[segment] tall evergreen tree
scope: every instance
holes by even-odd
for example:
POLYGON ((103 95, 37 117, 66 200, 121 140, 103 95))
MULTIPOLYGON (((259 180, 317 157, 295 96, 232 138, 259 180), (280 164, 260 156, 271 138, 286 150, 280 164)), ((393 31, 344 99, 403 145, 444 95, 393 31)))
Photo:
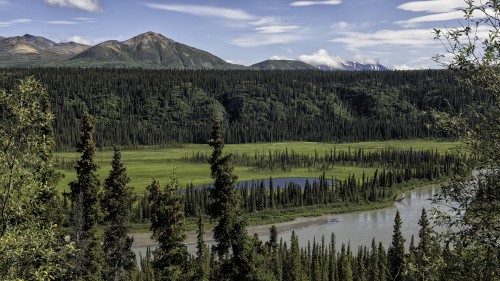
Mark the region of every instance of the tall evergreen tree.
POLYGON ((105 215, 104 220, 107 224, 104 236, 104 251, 107 264, 107 280, 125 280, 130 279, 130 272, 133 268, 135 264, 135 255, 131 249, 133 238, 127 235, 130 219, 131 211, 133 200, 133 193, 132 189, 129 185, 130 179, 123 164, 120 150, 115 146, 113 159, 111 163, 112 168, 107 179, 105 180, 102 204, 105 215))
POLYGON ((348 249, 346 253, 346 251, 345 244, 342 244, 338 267, 339 265, 339 280, 352 281, 353 281, 353 274, 351 260, 350 250, 348 249))
POLYGON ((210 273, 209 264, 209 252, 207 246, 204 241, 204 237, 205 233, 203 215, 200 209, 198 211, 198 222, 197 237, 197 241, 196 250, 197 248, 196 257, 196 269, 195 280, 202 281, 207 281, 210 273))
POLYGON ((217 223, 213 230, 214 239, 217 243, 215 249, 221 259, 228 256, 231 248, 241 243, 246 238, 246 222, 242 214, 240 207, 240 202, 235 185, 237 178, 233 173, 233 168, 230 164, 231 155, 223 155, 224 143, 220 121, 218 119, 214 124, 212 130, 211 139, 207 142, 214 148, 209 162, 211 166, 211 177, 214 181, 214 186, 210 191, 211 203, 209 207, 209 212, 212 219, 217 220, 217 223))
POLYGON ((287 281, 298 281, 302 280, 303 270, 302 272, 301 254, 297 236, 296 237, 295 231, 292 230, 290 249, 286 257, 286 262, 284 265, 283 279, 287 281))
POLYGON ((94 132, 95 126, 93 118, 88 113, 84 113, 82 120, 82 124, 80 142, 77 147, 77 151, 83 154, 76 164, 77 180, 70 182, 71 198, 74 206, 73 217, 73 231, 71 237, 75 244, 78 251, 75 257, 75 267, 74 269, 75 279, 92 280, 101 280, 105 279, 104 268, 104 256, 101 244, 102 239, 98 233, 98 226, 102 219, 102 213, 100 203, 100 182, 97 175, 98 166, 95 160, 96 149, 94 141, 94 132))
POLYGON ((428 220, 427 215, 425 208, 423 208, 422 211, 418 224, 421 227, 418 234, 419 240, 420 238, 417 248, 418 253, 419 251, 419 255, 423 255, 428 256, 430 253, 432 236, 431 238, 432 231, 428 220))
POLYGON ((404 243, 405 241, 402 235, 401 230, 402 221, 401 220, 399 210, 397 210, 394 223, 394 227, 392 240, 391 245, 388 250, 388 259, 389 277, 391 280, 398 281, 404 280, 403 278, 405 267, 405 252, 404 243))
POLYGON ((160 183, 156 180, 148 187, 151 216, 151 230, 153 231, 152 238, 159 242, 158 248, 154 252, 153 268, 155 269, 155 280, 160 281, 170 281, 183 280, 187 263, 187 251, 186 247, 183 243, 186 237, 185 232, 185 226, 184 211, 178 191, 178 182, 174 175, 170 184, 166 185, 164 189, 160 189, 160 183))

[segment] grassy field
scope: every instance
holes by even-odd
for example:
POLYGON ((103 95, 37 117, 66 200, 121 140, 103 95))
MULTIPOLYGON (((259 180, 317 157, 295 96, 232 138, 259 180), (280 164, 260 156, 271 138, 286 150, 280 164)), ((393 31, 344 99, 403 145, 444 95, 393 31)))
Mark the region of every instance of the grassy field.
MULTIPOLYGON (((132 180, 131 184, 134 188, 135 192, 142 193, 155 177, 160 183, 165 184, 170 181, 170 177, 174 170, 182 187, 192 182, 195 186, 211 183, 209 164, 197 164, 182 162, 181 157, 190 156, 197 152, 211 154, 211 149, 208 145, 196 144, 187 144, 180 148, 172 148, 162 149, 146 148, 138 150, 122 151, 123 161, 132 180)), ((286 149, 291 152, 312 154, 316 151, 319 155, 334 148, 338 151, 343 150, 363 148, 368 151, 378 150, 389 147, 399 149, 407 149, 411 148, 415 150, 428 149, 434 149, 442 153, 460 146, 459 143, 437 141, 433 140, 407 140, 403 141, 368 142, 340 144, 305 142, 290 142, 268 143, 242 144, 226 145, 225 152, 239 154, 271 151, 278 150, 284 151, 286 149)), ((322 172, 309 169, 294 169, 289 172, 256 171, 251 167, 235 166, 235 173, 241 181, 255 179, 289 177, 318 177, 322 172)), ((338 166, 326 172, 327 178, 343 179, 353 173, 360 177, 364 171, 368 176, 373 174, 373 169, 356 167, 338 166)), ((97 161, 100 165, 99 176, 104 181, 108 174, 113 153, 112 151, 97 152, 97 161)), ((59 191, 69 190, 68 183, 76 178, 75 170, 59 170, 65 175, 58 187, 59 191)), ((80 153, 71 153, 57 153, 57 158, 66 160, 76 160, 80 157, 80 153)))

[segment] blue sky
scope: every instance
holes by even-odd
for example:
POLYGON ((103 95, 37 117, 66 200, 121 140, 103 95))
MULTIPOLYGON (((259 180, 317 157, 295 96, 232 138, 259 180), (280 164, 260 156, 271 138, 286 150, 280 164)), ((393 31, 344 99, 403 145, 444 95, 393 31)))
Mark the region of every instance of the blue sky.
POLYGON ((370 63, 377 62, 392 68, 437 68, 436 64, 430 59, 433 55, 445 52, 441 42, 433 39, 432 28, 455 28, 463 17, 464 0, 426 0, 422 1, 388 0, 309 0, 302 1, 284 0, 95 0, 0 0, 0 36, 6 37, 23 35, 27 33, 42 36, 58 42, 72 41, 89 44, 95 44, 108 40, 125 40, 147 31, 160 33, 174 40, 212 53, 230 62, 248 65, 268 59, 297 59, 313 64, 325 64, 333 66, 344 60, 353 60, 370 63))

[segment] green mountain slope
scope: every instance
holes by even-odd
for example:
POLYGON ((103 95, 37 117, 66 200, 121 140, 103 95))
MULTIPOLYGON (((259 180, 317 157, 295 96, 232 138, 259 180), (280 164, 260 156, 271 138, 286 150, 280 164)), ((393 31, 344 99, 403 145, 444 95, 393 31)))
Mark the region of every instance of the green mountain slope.
POLYGON ((65 66, 109 67, 139 67, 157 69, 240 69, 245 67, 228 63, 220 58, 209 53, 174 41, 160 34, 150 32, 146 32, 123 42, 115 41, 107 41, 92 47, 61 64, 65 66))
POLYGON ((291 60, 268 60, 261 62, 251 65, 250 67, 255 69, 270 70, 316 70, 317 68, 304 62, 291 60))

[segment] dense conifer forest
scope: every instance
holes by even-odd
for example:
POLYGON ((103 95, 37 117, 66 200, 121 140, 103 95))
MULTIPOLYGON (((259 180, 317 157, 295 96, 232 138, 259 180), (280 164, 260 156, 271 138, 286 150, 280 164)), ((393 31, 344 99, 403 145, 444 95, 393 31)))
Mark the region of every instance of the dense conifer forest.
POLYGON ((464 25, 446 30, 434 30, 436 38, 446 45, 449 56, 439 55, 434 59, 455 72, 442 70, 365 72, 277 71, 169 71, 130 69, 66 69, 62 68, 0 69, 0 280, 151 281, 327 281, 500 280, 500 143, 499 0, 466 1, 464 25), (424 208, 420 215, 418 235, 405 242, 401 228, 405 223, 397 210, 394 220, 391 243, 386 247, 376 241, 353 250, 348 240, 336 249, 335 234, 301 247, 294 231, 289 241, 279 240, 276 226, 270 228, 267 243, 249 234, 246 227, 251 214, 317 206, 369 204, 392 200, 406 183, 447 180, 433 199, 432 218, 424 208), (99 148, 117 145, 132 148, 142 145, 170 145, 208 142, 212 153, 187 155, 182 160, 196 164, 209 162, 211 188, 188 187, 182 191, 174 170, 168 184, 153 179, 142 196, 135 196, 119 147, 115 146, 108 177, 101 183, 96 155, 99 148), (461 140, 466 146, 466 153, 460 155, 428 150, 333 151, 306 155, 285 150, 231 155, 224 151, 225 143, 301 140, 340 142, 411 138, 444 138, 461 140), (258 170, 285 170, 298 167, 319 170, 323 167, 348 164, 372 169, 374 174, 334 181, 323 177, 302 187, 292 184, 280 187, 271 184, 267 190, 261 182, 237 188, 234 163, 243 163, 258 170), (61 197, 56 188, 62 176, 56 169, 55 151, 76 149, 80 158, 72 163, 76 178, 69 183, 70 191, 61 197), (131 224, 135 221, 148 224, 158 247, 136 257, 132 250, 131 224), (196 253, 189 253, 185 244, 187 219, 197 219, 196 253), (205 219, 213 224, 213 244, 210 248, 204 241, 205 219))
MULTIPOLYGON (((231 121, 231 116, 218 100, 212 97, 212 106, 205 108, 207 122, 214 115, 224 116, 225 122, 215 121, 206 140, 213 149, 211 155, 200 154, 186 155, 184 161, 195 163, 209 162, 214 185, 210 188, 195 188, 190 186, 181 192, 174 172, 170 183, 166 184, 154 180, 141 197, 133 195, 126 169, 121 160, 120 150, 115 147, 111 170, 103 185, 97 176, 99 168, 95 160, 98 140, 103 144, 117 140, 110 127, 103 126, 100 132, 95 129, 107 119, 122 122, 121 115, 92 117, 88 105, 76 107, 73 116, 61 119, 52 114, 51 107, 57 107, 57 96, 49 95, 40 82, 31 77, 24 79, 10 91, 0 91, 0 111, 4 118, 0 127, 2 170, 0 177, 2 186, 0 232, 0 279, 11 280, 292 280, 452 280, 498 280, 498 248, 480 248, 480 256, 462 256, 461 249, 442 242, 430 228, 426 211, 421 211, 419 242, 410 241, 408 250, 401 233, 402 221, 398 213, 395 217, 392 244, 386 249, 378 242, 355 249, 344 243, 340 250, 335 248, 335 236, 312 242, 306 247, 300 247, 295 233, 289 241, 278 241, 276 228, 270 228, 270 241, 264 244, 257 236, 251 237, 246 230, 247 214, 323 205, 329 207, 368 204, 393 200, 399 189, 408 182, 441 180, 469 174, 469 169, 477 160, 475 155, 442 154, 432 150, 407 150, 389 149, 367 152, 362 149, 354 151, 332 151, 321 154, 298 154, 286 150, 250 155, 224 153, 225 136, 223 123, 229 132, 239 121, 231 121), (237 175, 232 171, 235 162, 266 170, 341 165, 375 168, 375 173, 357 178, 353 175, 343 181, 331 181, 323 177, 302 187, 292 184, 267 188, 261 183, 236 188, 237 175), (77 131, 76 149, 82 155, 75 165, 77 178, 70 183, 70 192, 62 197, 53 190, 60 176, 56 171, 52 155, 57 143, 52 123, 68 125, 71 118, 79 123, 65 129, 77 131), (158 242, 158 248, 137 258, 131 250, 133 240, 128 234, 132 221, 151 225, 152 238, 158 242), (198 217, 197 253, 188 253, 183 241, 185 237, 186 217, 198 217), (204 222, 207 217, 214 225, 215 246, 209 247, 203 242, 204 222), (466 271, 463 261, 469 261, 475 270, 466 271)), ((342 117, 358 122, 364 118, 390 122, 410 122, 410 118, 388 112, 385 116, 354 109, 356 103, 346 103, 342 117)), ((463 100, 454 107, 442 107, 434 105, 434 109, 461 112, 471 100, 463 100)), ((407 103, 415 112, 415 119, 430 117, 423 109, 427 106, 407 103)), ((400 123, 400 131, 420 132, 406 123, 400 123)), ((448 77, 449 72, 437 71, 438 77, 448 77)), ((243 76, 257 75, 262 72, 241 72, 243 76)), ((496 191, 487 189, 481 193, 489 196, 496 191)), ((188 77, 198 72, 179 72, 188 77)), ((167 139, 166 143, 184 141, 167 139)), ((104 100, 99 104, 107 110, 104 100)), ((312 76, 324 74, 312 71, 312 76)), ((427 133, 433 132, 423 125, 427 133)), ((291 77, 301 72, 292 72, 291 77)), ((366 126, 363 132, 369 134, 366 126)))
POLYGON ((32 75, 46 86, 56 119, 54 125, 57 150, 73 150, 78 140, 80 123, 84 110, 96 118, 96 143, 98 147, 152 145, 179 143, 207 143, 214 111, 223 116, 222 125, 225 129, 225 138, 228 143, 266 142, 294 140, 340 142, 399 139, 448 137, 447 135, 432 128, 433 118, 429 111, 464 112, 468 105, 489 102, 480 92, 456 82, 455 72, 443 70, 366 72, 285 71, 243 71, 203 70, 189 71, 128 69, 93 69, 35 68, 31 69, 0 69, 0 88, 8 90, 13 89, 20 79, 32 75))

